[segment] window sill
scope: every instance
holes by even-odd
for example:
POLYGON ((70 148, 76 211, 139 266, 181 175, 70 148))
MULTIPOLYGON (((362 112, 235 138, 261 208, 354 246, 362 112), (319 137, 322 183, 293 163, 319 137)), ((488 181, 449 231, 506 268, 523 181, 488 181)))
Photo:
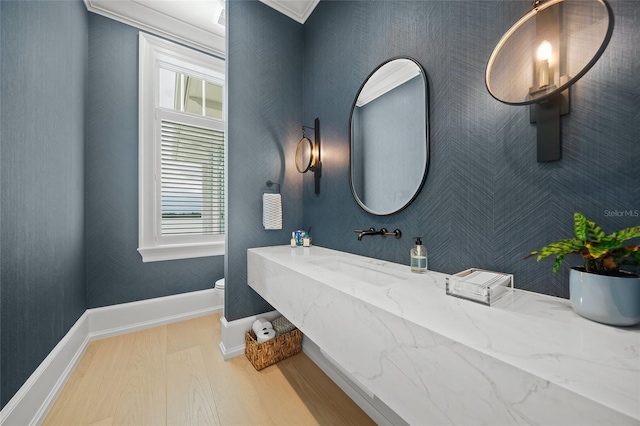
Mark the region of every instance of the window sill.
POLYGON ((218 256, 225 254, 225 242, 221 242, 198 244, 186 244, 165 246, 143 247, 138 248, 138 252, 141 254, 143 262, 150 262, 171 260, 195 258, 201 257, 218 256))

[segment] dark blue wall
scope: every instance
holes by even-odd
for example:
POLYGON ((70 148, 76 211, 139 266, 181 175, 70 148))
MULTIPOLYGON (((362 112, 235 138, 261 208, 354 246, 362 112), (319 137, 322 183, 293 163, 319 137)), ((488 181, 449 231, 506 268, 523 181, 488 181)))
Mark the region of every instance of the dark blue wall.
POLYGON ((2 268, 0 274, 0 358, 0 407, 4 406, 85 310, 83 157, 85 116, 85 89, 87 81, 87 13, 82 1, 48 2, 19 2, 1 1, 0 6, 1 56, 1 200, 0 255, 2 268))
POLYGON ((228 193, 227 254, 225 258, 226 293, 225 298, 225 318, 233 320, 273 309, 247 285, 246 249, 252 247, 288 244, 292 231, 302 227, 302 177, 295 169, 294 156, 297 143, 301 137, 301 124, 313 126, 313 118, 302 123, 302 25, 257 1, 234 1, 227 1, 227 46, 228 122, 228 193), (262 192, 273 191, 264 184, 269 180, 280 183, 283 207, 283 229, 266 231, 262 225, 262 192))
POLYGON ((143 264, 137 251, 138 197, 138 29, 87 12, 84 4, 79 1, 1 2, 2 101, 1 134, 1 290, 1 375, 0 402, 3 407, 87 308, 126 302, 210 288, 223 274, 223 256, 143 264))
POLYGON ((572 89, 571 114, 562 118, 563 160, 551 163, 536 163, 536 128, 529 123, 529 109, 501 104, 490 96, 484 85, 484 69, 492 50, 504 32, 530 8, 530 1, 422 1, 418 2, 322 1, 304 25, 304 121, 320 117, 322 125, 323 161, 322 194, 315 196, 311 179, 304 178, 304 223, 313 227, 314 244, 402 263, 408 263, 412 236, 421 235, 429 253, 429 268, 451 274, 472 266, 514 273, 516 287, 559 296, 568 297, 568 264, 556 274, 551 274, 551 261, 522 260, 527 253, 557 239, 571 236, 573 212, 581 211, 610 231, 640 223, 640 217, 614 216, 611 211, 640 210, 640 54, 640 2, 610 0, 617 24, 608 48, 596 65, 572 89), (431 168, 424 188, 412 205, 398 214, 386 217, 375 217, 361 210, 351 196, 348 180, 349 114, 353 99, 366 76, 380 63, 399 54, 417 58, 428 74, 431 92, 431 168), (403 230, 402 240, 373 237, 357 241, 353 230, 371 227, 403 230))
POLYGON ((87 308, 90 308, 212 288, 216 280, 223 276, 223 256, 145 263, 137 251, 138 239, 138 29, 98 15, 89 13, 89 83, 87 119, 85 176, 87 308))

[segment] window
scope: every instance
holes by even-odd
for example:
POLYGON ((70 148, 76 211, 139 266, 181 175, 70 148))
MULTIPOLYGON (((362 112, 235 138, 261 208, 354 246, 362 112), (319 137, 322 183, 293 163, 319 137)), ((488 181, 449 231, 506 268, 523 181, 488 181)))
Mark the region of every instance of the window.
POLYGON ((224 61, 140 32, 139 41, 139 250, 144 262, 218 255, 224 254, 225 213, 225 170, 224 61))

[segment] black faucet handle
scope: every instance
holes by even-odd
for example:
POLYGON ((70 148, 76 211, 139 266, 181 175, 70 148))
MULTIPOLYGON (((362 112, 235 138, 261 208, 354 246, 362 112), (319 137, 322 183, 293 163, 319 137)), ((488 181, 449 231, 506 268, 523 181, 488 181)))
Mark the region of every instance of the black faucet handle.
POLYGON ((383 228, 382 227, 381 231, 385 237, 388 237, 401 238, 402 234, 402 233, 400 229, 395 229, 395 230, 391 232, 387 231, 387 229, 383 228))

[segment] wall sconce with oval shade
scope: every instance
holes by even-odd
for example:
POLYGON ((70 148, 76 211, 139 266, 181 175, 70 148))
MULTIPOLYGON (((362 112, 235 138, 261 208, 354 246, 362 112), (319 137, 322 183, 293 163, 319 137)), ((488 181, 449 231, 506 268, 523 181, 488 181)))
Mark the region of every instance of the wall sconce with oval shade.
POLYGON ((509 105, 531 105, 530 121, 537 124, 537 154, 539 162, 559 160, 561 156, 560 131, 560 116, 569 113, 569 87, 579 80, 597 61, 605 50, 612 35, 614 22, 613 13, 605 0, 535 0, 531 11, 525 15, 506 32, 496 46, 487 64, 485 79, 487 90, 496 99, 509 105))
POLYGON ((319 182, 321 175, 321 171, 322 165, 320 155, 320 137, 319 120, 317 117, 314 122, 314 127, 302 126, 303 135, 302 139, 298 142, 295 158, 295 162, 298 172, 304 173, 311 170, 314 174, 315 188, 315 194, 319 194, 320 189, 319 182), (305 133, 305 129, 309 129, 314 130, 314 142, 307 138, 305 133))

